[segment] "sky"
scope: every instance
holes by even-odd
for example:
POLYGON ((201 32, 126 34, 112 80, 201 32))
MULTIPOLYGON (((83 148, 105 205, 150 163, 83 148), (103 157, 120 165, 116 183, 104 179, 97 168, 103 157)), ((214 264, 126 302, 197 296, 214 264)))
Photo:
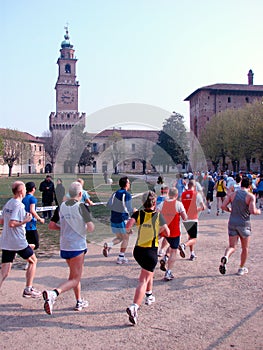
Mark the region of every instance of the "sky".
POLYGON ((80 83, 79 92, 79 111, 86 113, 87 131, 96 133, 106 128, 125 123, 125 125, 147 125, 153 128, 162 128, 164 122, 173 111, 183 114, 187 129, 189 125, 189 103, 183 100, 197 89, 203 86, 219 83, 247 84, 247 74, 250 68, 254 73, 254 85, 263 85, 263 29, 262 22, 263 4, 262 0, 108 0, 48 0, 44 1, 26 0, 0 0, 1 46, 0 64, 1 68, 0 101, 0 127, 16 129, 27 132, 35 136, 41 136, 49 127, 49 115, 56 110, 55 99, 55 86, 58 74, 57 62, 61 43, 64 39, 65 25, 69 27, 70 41, 74 46, 77 63, 77 79, 80 83), (114 113, 116 107, 124 113, 114 113), (132 113, 125 113, 135 106, 132 113), (148 113, 144 113, 144 109, 149 106, 148 113), (149 112, 156 109, 158 113, 149 112), (108 109, 113 112, 107 114, 108 109))

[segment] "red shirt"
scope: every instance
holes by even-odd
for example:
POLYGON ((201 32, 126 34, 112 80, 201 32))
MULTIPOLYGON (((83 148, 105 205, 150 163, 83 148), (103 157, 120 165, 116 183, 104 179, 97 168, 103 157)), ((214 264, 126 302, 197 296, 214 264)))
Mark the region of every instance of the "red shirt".
POLYGON ((197 191, 192 190, 188 190, 184 192, 183 191, 181 199, 186 211, 188 218, 188 220, 197 220, 198 218, 198 214, 196 202, 197 195, 197 191))
POLYGON ((170 230, 170 237, 176 237, 180 236, 181 232, 180 231, 180 212, 179 214, 176 210, 176 200, 171 200, 173 201, 164 201, 161 212, 164 217, 167 224, 170 230))

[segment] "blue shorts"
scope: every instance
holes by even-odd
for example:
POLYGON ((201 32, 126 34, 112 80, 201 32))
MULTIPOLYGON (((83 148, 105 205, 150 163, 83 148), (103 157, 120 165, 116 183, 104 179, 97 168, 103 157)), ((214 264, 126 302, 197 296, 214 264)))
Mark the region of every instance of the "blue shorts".
POLYGON ((115 223, 111 222, 111 227, 112 233, 116 234, 119 233, 124 234, 128 233, 126 231, 126 222, 124 221, 120 223, 115 223))
POLYGON ((85 254, 87 253, 87 249, 83 249, 85 250, 75 251, 69 251, 61 250, 60 253, 61 258, 66 259, 70 259, 78 256, 84 253, 85 254))
POLYGON ((178 249, 178 247, 180 243, 180 236, 176 237, 165 237, 165 238, 168 242, 171 248, 174 249, 178 249))

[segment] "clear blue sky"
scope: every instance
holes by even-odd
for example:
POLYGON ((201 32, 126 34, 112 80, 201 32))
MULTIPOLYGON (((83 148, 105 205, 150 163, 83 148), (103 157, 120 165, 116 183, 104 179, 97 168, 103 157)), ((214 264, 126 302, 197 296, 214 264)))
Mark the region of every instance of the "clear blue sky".
MULTIPOLYGON (((254 85, 263 85, 263 29, 262 22, 263 4, 262 0, 135 0, 48 0, 44 1, 28 0, 1 0, 0 22, 1 26, 1 46, 0 127, 13 128, 39 136, 48 129, 48 119, 50 112, 55 111, 55 86, 58 72, 57 61, 66 23, 69 23, 70 40, 74 46, 77 62, 77 78, 80 82, 79 99, 79 112, 87 112, 87 129, 93 133, 117 122, 113 114, 106 120, 91 117, 98 110, 111 106, 128 103, 140 103, 158 107, 170 112, 175 111, 183 115, 188 125, 189 121, 189 103, 182 100, 198 88, 206 85, 218 83, 231 83, 246 84, 248 70, 252 69, 254 73, 254 85)), ((166 117, 148 116, 144 118, 139 113, 132 118, 123 116, 123 122, 141 122, 161 128, 166 117)))

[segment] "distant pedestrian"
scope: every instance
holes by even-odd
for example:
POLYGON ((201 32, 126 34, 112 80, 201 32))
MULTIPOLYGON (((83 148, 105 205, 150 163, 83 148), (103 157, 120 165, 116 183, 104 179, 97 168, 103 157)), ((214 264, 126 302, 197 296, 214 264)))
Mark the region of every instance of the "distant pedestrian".
POLYGON ((90 206, 92 206, 94 204, 90 197, 90 196, 86 190, 84 188, 84 180, 81 178, 77 178, 79 179, 75 180, 81 184, 83 189, 82 188, 82 193, 81 202, 86 204, 90 206))
POLYGON ((248 269, 245 266, 248 255, 248 251, 251 234, 251 228, 250 215, 252 214, 257 215, 261 214, 261 210, 256 208, 255 196, 249 192, 249 188, 251 184, 251 182, 248 177, 243 177, 241 183, 241 189, 231 193, 231 194, 226 197, 222 205, 222 210, 230 212, 230 215, 228 224, 229 246, 225 251, 225 255, 221 259, 221 263, 219 267, 220 274, 226 274, 226 265, 228 262, 231 255, 235 252, 239 238, 240 240, 242 249, 240 259, 240 265, 237 274, 242 275, 248 273, 248 269), (228 205, 231 204, 231 207, 228 205))
POLYGON ((209 215, 211 212, 211 203, 213 202, 214 188, 215 184, 213 180, 211 175, 208 175, 204 181, 203 185, 204 189, 205 199, 206 197, 206 202, 209 215))
POLYGON ((168 227, 161 213, 156 211, 156 194, 152 191, 148 191, 143 194, 142 200, 144 208, 133 213, 126 226, 126 229, 129 234, 135 222, 138 227, 138 237, 134 248, 133 255, 135 259, 141 268, 138 284, 136 289, 132 305, 126 309, 126 311, 129 317, 129 321, 133 324, 137 324, 138 310, 145 296, 145 304, 150 305, 155 302, 155 298, 152 293, 153 285, 153 279, 154 271, 158 261, 157 251, 158 247, 158 237, 161 232, 166 236, 169 236, 170 232, 168 227))
MULTIPOLYGON (((220 212, 220 208, 223 202, 227 192, 226 182, 224 178, 224 175, 221 174, 218 180, 216 181, 214 189, 216 190, 217 206, 217 216, 218 216, 220 212)), ((223 209, 222 212, 223 214, 223 209)))
POLYGON ((57 179, 57 184, 55 190, 55 199, 56 205, 60 206, 64 199, 65 195, 65 187, 63 185, 62 179, 60 178, 57 179))
POLYGON ((43 290, 44 305, 44 309, 47 314, 51 315, 53 311, 53 307, 56 300, 59 295, 73 288, 76 300, 76 305, 74 310, 79 311, 88 306, 88 302, 81 297, 81 280, 84 264, 84 257, 87 251, 87 246, 86 233, 94 231, 94 224, 92 223, 88 207, 85 204, 80 202, 82 195, 82 185, 78 182, 74 182, 70 185, 69 192, 70 199, 62 203, 60 207, 57 208, 49 224, 49 229, 60 230, 60 252, 61 258, 65 259, 69 268, 69 276, 67 281, 63 282, 56 288, 52 290, 43 290))
POLYGON ((22 201, 26 194, 26 188, 24 183, 20 181, 16 181, 12 185, 13 198, 6 203, 3 208, 2 215, 0 218, 0 224, 3 225, 2 233, 0 243, 2 251, 2 261, 0 279, 0 290, 4 280, 9 276, 16 253, 29 263, 26 273, 26 285, 23 293, 23 297, 28 298, 37 298, 41 297, 41 292, 37 290, 33 287, 33 282, 36 270, 37 260, 32 248, 31 248, 26 239, 26 234, 25 227, 27 223, 31 222, 32 218, 32 214, 25 211, 25 207, 22 201))
MULTIPOLYGON (((46 175, 46 176, 45 180, 41 182, 39 187, 39 191, 42 192, 42 201, 43 207, 48 207, 52 206, 54 198, 55 190, 51 175, 46 175)), ((52 214, 52 210, 49 210, 45 211, 44 209, 43 213, 43 217, 49 219, 51 218, 52 214)))

